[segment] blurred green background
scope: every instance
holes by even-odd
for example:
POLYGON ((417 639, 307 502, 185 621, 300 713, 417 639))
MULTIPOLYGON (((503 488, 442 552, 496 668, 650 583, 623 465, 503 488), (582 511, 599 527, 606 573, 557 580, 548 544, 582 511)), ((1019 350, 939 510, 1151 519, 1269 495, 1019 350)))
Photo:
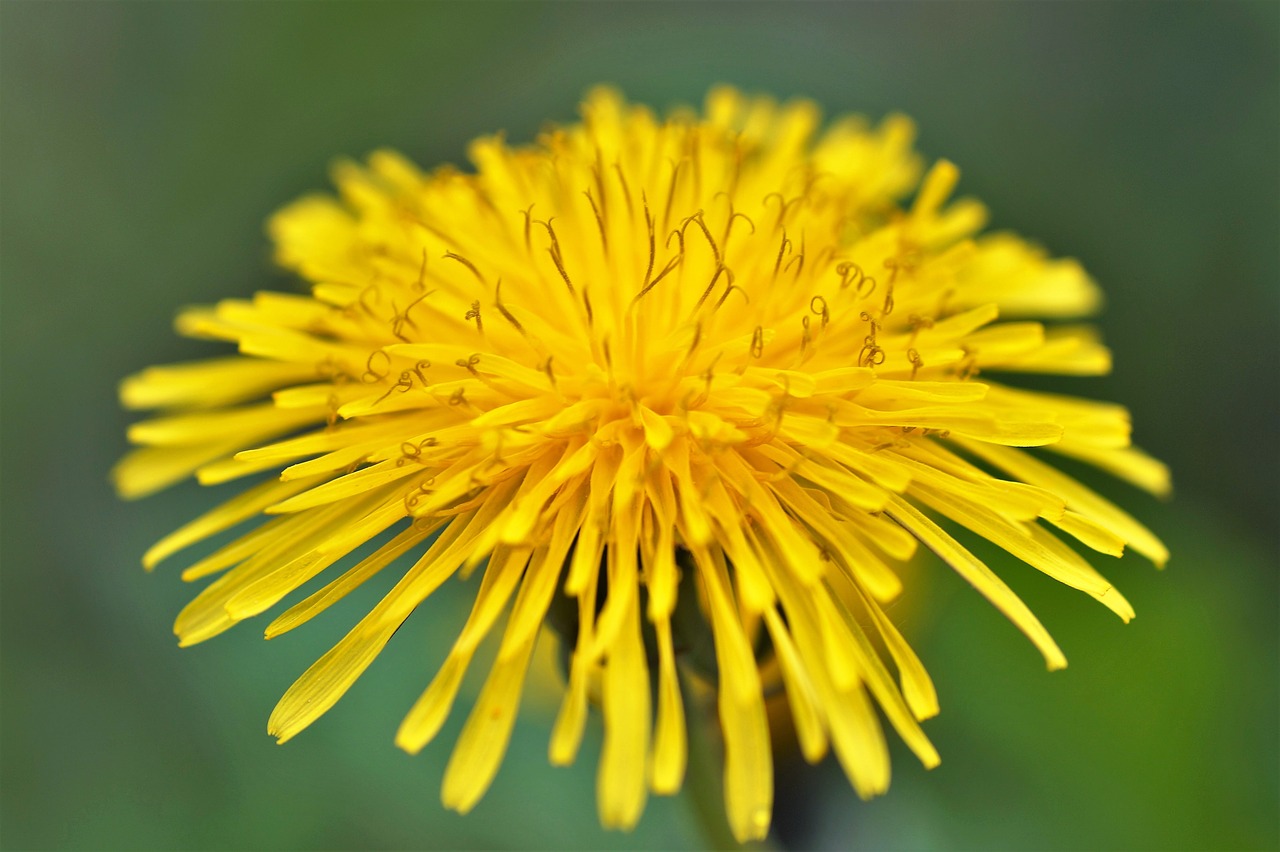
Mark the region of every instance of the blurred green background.
POLYGON ((884 849, 1277 848, 1278 808, 1277 368, 1280 364, 1280 11, 1278 3, 796 4, 8 3, 0 4, 0 270, 3 359, 0 843, 5 848, 689 848, 707 843, 684 799, 653 801, 634 834, 601 832, 593 808, 597 722, 574 769, 549 768, 545 755, 555 690, 530 695, 499 780, 470 818, 443 812, 437 796, 444 765, 464 712, 416 759, 395 750, 391 736, 463 619, 467 588, 450 588, 408 624, 360 684, 321 722, 285 748, 264 734, 274 700, 378 595, 372 588, 298 633, 265 645, 255 623, 193 650, 178 651, 170 621, 192 592, 169 568, 147 577, 137 563, 145 546, 218 496, 189 486, 137 505, 117 502, 106 472, 126 447, 114 390, 121 377, 151 363, 196 358, 214 350, 171 335, 176 307, 295 284, 272 269, 261 223, 279 205, 325 184, 329 160, 389 144, 426 165, 462 161, 468 139, 497 129, 527 141, 545 120, 571 121, 581 92, 603 80, 658 108, 699 100, 715 81, 781 96, 811 95, 831 113, 905 111, 919 121, 921 150, 962 166, 962 190, 987 200, 994 220, 1081 259, 1109 293, 1101 325, 1117 356, 1113 377, 1069 382, 1070 390, 1130 404, 1141 444, 1173 465, 1178 496, 1167 504, 1085 473, 1164 536, 1174 556, 1162 574, 1136 556, 1103 568, 1140 612, 1128 627, 1082 596, 992 554, 997 568, 1034 607, 1071 659, 1070 669, 1050 676, 1029 644, 948 570, 929 563, 896 613, 937 681, 944 712, 926 726, 944 761, 928 773, 895 745, 895 785, 882 800, 859 803, 832 761, 803 772, 784 765, 774 841, 797 848, 884 849))

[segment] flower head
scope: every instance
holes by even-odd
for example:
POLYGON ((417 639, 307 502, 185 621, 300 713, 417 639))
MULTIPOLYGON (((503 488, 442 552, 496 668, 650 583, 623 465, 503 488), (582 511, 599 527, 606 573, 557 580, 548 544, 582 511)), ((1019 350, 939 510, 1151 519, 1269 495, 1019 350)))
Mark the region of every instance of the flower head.
POLYGON ((1080 267, 1007 234, 978 235, 985 212, 974 200, 950 201, 958 170, 940 161, 923 176, 907 119, 842 119, 820 132, 818 109, 713 90, 703 115, 679 111, 662 120, 604 88, 586 98, 582 124, 551 128, 526 148, 488 137, 471 145, 474 174, 445 168, 426 174, 390 151, 334 169, 340 197, 307 196, 270 220, 278 261, 310 283, 311 295, 267 293, 181 313, 181 333, 237 343, 238 356, 147 370, 123 383, 124 404, 164 412, 129 429, 138 448, 114 472, 121 493, 139 497, 192 475, 209 484, 271 471, 264 481, 161 540, 144 557, 148 568, 184 547, 250 519, 267 520, 186 569, 187 580, 218 575, 176 619, 182 645, 200 642, 270 608, 375 538, 377 549, 274 618, 268 638, 298 627, 405 554, 412 559, 390 592, 284 694, 268 726, 282 742, 298 734, 341 698, 414 609, 454 574, 482 571, 471 614, 445 663, 402 723, 396 743, 417 752, 440 730, 478 646, 509 606, 499 651, 445 773, 444 803, 465 812, 482 796, 502 760, 534 644, 558 596, 574 609, 567 691, 549 750, 555 764, 574 760, 592 696, 599 700, 605 730, 597 796, 604 824, 627 828, 638 820, 647 794, 678 790, 686 762, 681 613, 693 612, 713 638, 729 822, 739 840, 764 836, 770 822, 773 768, 761 681, 762 656, 781 676, 804 757, 816 761, 832 748, 860 795, 884 791, 890 767, 876 707, 926 766, 939 760, 918 723, 938 711, 931 679, 882 608, 903 588, 895 567, 924 543, 1028 635, 1052 669, 1066 660, 1034 614, 947 530, 963 526, 1041 571, 1092 596, 1127 620, 1131 606, 1064 538, 1116 557, 1127 545, 1160 564, 1163 545, 1128 515, 1025 448, 1043 448, 1099 466, 1157 493, 1169 487, 1165 468, 1129 445, 1130 420, 1122 407, 1018 389, 1003 379, 1013 373, 1102 374, 1109 354, 1087 328, 1058 322, 1093 310, 1099 292, 1080 267))

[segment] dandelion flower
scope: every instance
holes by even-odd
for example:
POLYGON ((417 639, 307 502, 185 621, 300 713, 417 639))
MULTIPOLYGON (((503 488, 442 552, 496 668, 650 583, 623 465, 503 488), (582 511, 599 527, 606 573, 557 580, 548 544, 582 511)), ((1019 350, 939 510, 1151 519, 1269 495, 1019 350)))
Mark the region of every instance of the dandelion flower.
POLYGON ((1109 371, 1109 353, 1087 327, 1064 322, 1096 308, 1100 293, 1082 268, 1008 234, 981 234, 985 210, 972 199, 950 200, 959 173, 945 160, 923 173, 909 120, 843 118, 823 129, 813 103, 777 104, 722 88, 710 93, 703 114, 680 110, 663 119, 604 88, 587 96, 579 124, 550 128, 525 148, 482 137, 468 151, 475 171, 423 171, 387 150, 334 168, 339 195, 303 197, 269 221, 278 262, 310 284, 310 296, 269 292, 181 312, 176 325, 183 335, 236 343, 239 355, 148 369, 122 383, 124 405, 161 412, 128 430, 137 448, 114 471, 122 495, 140 497, 193 475, 206 485, 270 472, 260 483, 162 539, 143 558, 148 568, 187 546, 250 520, 257 526, 186 568, 185 580, 215 577, 176 618, 182 646, 207 640, 327 575, 265 628, 268 639, 300 626, 384 569, 407 565, 382 600, 282 696, 268 729, 285 742, 329 710, 372 662, 406 618, 449 578, 481 571, 472 611, 449 655, 395 735, 399 746, 416 753, 440 731, 480 644, 509 609, 492 667, 445 770, 443 803, 465 813, 486 791, 505 753, 533 648, 556 600, 569 601, 567 688, 549 747, 553 764, 574 761, 591 704, 599 704, 604 731, 597 804, 605 826, 633 827, 649 793, 672 794, 682 785, 687 749, 682 676, 690 612, 712 640, 728 821, 739 841, 765 836, 772 816, 773 768, 761 678, 766 663, 781 678, 803 756, 815 762, 832 749, 860 796, 883 792, 891 774, 881 715, 927 767, 940 759, 919 725, 939 709, 929 675, 883 609, 903 589, 897 567, 923 543, 1028 636, 1052 670, 1066 659, 1034 614, 951 533, 962 527, 1129 619, 1131 606, 1066 540, 1117 557, 1127 545, 1160 565, 1166 549, 1132 517, 1048 463, 1044 450, 1088 462, 1157 494, 1168 490, 1166 468, 1130 445, 1130 418, 1120 406, 1017 388, 1016 373, 1095 375, 1109 371), (378 546, 352 566, 339 563, 370 541, 378 546))

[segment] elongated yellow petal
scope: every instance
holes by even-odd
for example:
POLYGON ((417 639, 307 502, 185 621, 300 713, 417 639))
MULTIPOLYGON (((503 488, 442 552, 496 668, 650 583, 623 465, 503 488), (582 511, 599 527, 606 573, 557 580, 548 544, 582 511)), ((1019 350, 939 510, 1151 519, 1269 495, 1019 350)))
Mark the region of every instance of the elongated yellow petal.
POLYGON ((446 522, 442 520, 422 528, 414 525, 403 531, 372 554, 350 569, 341 576, 283 613, 270 623, 264 632, 267 639, 273 638, 295 628, 308 621, 344 597, 364 582, 421 543, 446 522))
POLYGON ((131 409, 166 408, 185 406, 206 407, 229 405, 256 399, 275 388, 312 378, 315 374, 314 365, 232 357, 149 368, 123 381, 119 390, 122 404, 131 409))
POLYGON ((204 514, 163 538, 149 549, 143 557, 143 565, 149 570, 172 554, 221 531, 229 528, 257 514, 272 503, 313 485, 314 481, 301 480, 289 483, 267 482, 245 492, 217 508, 204 514))
POLYGON ((918 510, 905 500, 897 499, 887 510, 890 515, 919 538, 928 547, 936 553, 982 594, 1032 640, 1043 655, 1050 670, 1066 667, 1066 658, 1041 624, 1024 604, 988 567, 973 556, 918 510))
POLYGON ((579 597, 579 618, 577 644, 572 657, 566 693, 554 726, 549 747, 549 760, 554 765, 567 765, 573 762, 580 746, 586 721, 589 680, 593 674, 594 665, 588 652, 593 639, 595 604, 598 579, 598 572, 593 571, 588 576, 586 585, 579 597))
POLYGON ((217 443, 174 447, 160 446, 135 449, 118 462, 111 473, 117 492, 126 499, 135 499, 147 496, 181 481, 189 476, 198 468, 214 460, 230 455, 244 446, 244 442, 238 438, 217 443))
POLYGON ((1095 550, 1113 556, 1121 556, 1125 545, 1124 539, 1101 524, 1077 512, 1067 510, 1060 519, 1050 519, 1053 524, 1095 550))
POLYGON ((1044 463, 1024 452, 976 442, 961 441, 967 450, 1029 483, 1038 484, 1065 497, 1068 506, 1114 533, 1135 549, 1149 558, 1159 566, 1163 566, 1168 557, 1168 551, 1152 533, 1126 513, 1088 488, 1044 463))
POLYGON ((1038 527, 1006 520, 980 505, 966 502, 928 488, 921 486, 913 490, 912 494, 924 503, 965 526, 1031 565, 1063 582, 1097 597, 1111 590, 1111 585, 1090 569, 1087 564, 1070 550, 1045 547, 1044 540, 1037 536, 1038 527))
POLYGON ((494 666, 462 732, 446 769, 442 790, 442 800, 445 806, 462 813, 467 813, 486 791, 497 771, 510 738, 518 708, 518 703, 534 642, 527 640, 508 651, 494 666))
POLYGON ((240 620, 259 614, 279 602, 283 597, 405 516, 404 506, 393 503, 381 507, 330 534, 314 548, 267 573, 232 596, 224 605, 230 617, 240 620))
MULTIPOLYGON (((860 604, 859 611, 868 614, 899 670, 902 695, 917 721, 934 717, 939 711, 938 698, 932 681, 920 660, 888 617, 880 605, 855 584, 851 584, 855 593, 853 600, 860 604)), ((937 756, 933 754, 930 759, 936 764, 937 756)), ((875 654, 870 652, 869 658, 875 660, 875 654)))
POLYGON ((276 527, 261 549, 209 585, 179 613, 174 625, 175 633, 183 647, 204 641, 234 626, 240 619, 228 610, 227 603, 251 585, 304 555, 331 535, 326 526, 342 515, 341 508, 331 508, 298 516, 296 523, 276 527))
POLYGON ((721 723, 725 741, 725 803, 730 825, 735 838, 741 843, 766 837, 771 820, 773 797, 773 773, 767 721, 754 659, 728 595, 728 577, 715 559, 699 558, 700 575, 707 588, 721 679, 719 698, 721 723))
POLYGON ((1099 448, 1083 442, 1064 442, 1053 447, 1054 451, 1086 461, 1158 496, 1166 497, 1172 493, 1171 477, 1167 466, 1136 448, 1099 448))
POLYGON ((498 506, 486 504, 475 511, 461 516, 453 521, 418 561, 366 617, 336 645, 293 684, 277 704, 268 723, 268 731, 282 742, 297 735, 330 708, 360 676, 411 612, 450 576, 464 559, 467 548, 491 520, 498 506))
POLYGON ((827 740, 820 701, 803 661, 803 657, 775 610, 769 609, 764 613, 770 636, 777 652, 802 754, 809 763, 816 763, 826 754, 827 740))
POLYGON ((513 728, 524 679, 537 637, 536 627, 544 618, 568 544, 568 535, 549 548, 535 553, 513 609, 497 660, 458 741, 446 770, 442 793, 444 805, 464 813, 471 809, 491 783, 503 756, 513 728))
POLYGON ((450 712, 463 676, 473 657, 477 647, 487 634, 514 590, 530 554, 527 550, 504 549, 495 552, 487 567, 470 616, 463 630, 438 674, 404 719, 396 735, 396 745, 412 754, 418 752, 436 735, 450 712))
POLYGON ((605 729, 604 743, 597 780, 597 796, 601 821, 606 827, 630 829, 639 819, 646 795, 644 768, 648 765, 650 745, 650 702, 649 675, 640 634, 638 604, 631 598, 624 614, 624 621, 616 636, 617 641, 604 666, 602 690, 602 706, 605 729))
MULTIPOLYGON (((852 639, 851 648, 861 680, 877 701, 892 725, 926 768, 932 768, 940 762, 938 754, 917 723, 917 716, 908 706, 861 627, 840 603, 838 597, 834 599, 849 628, 847 635, 852 639)), ((921 715, 933 715, 936 702, 930 700, 931 685, 919 679, 917 672, 912 671, 908 660, 907 678, 912 684, 921 715)))
POLYGON ((687 740, 684 710, 676 668, 676 662, 670 626, 667 621, 659 621, 655 625, 659 656, 658 711, 650 771, 650 785, 653 792, 660 795, 672 795, 680 790, 687 762, 687 740))
POLYGON ((285 528, 292 527, 305 520, 303 514, 287 517, 274 519, 265 523, 238 539, 222 547, 183 570, 182 579, 189 582, 217 573, 242 562, 278 540, 285 528))
POLYGON ((151 446, 184 446, 208 444, 229 434, 277 434, 323 418, 323 410, 318 408, 286 411, 267 404, 216 412, 203 412, 158 418, 137 423, 129 428, 128 437, 131 442, 151 446))

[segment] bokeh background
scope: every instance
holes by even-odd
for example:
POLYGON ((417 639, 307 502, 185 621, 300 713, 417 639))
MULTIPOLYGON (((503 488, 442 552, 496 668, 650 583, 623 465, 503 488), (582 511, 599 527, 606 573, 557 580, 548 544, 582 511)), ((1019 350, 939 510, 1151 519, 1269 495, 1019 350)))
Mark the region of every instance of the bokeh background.
POLYGON ((426 165, 463 161, 466 141, 494 129, 528 141, 545 120, 571 121, 581 92, 603 80, 658 108, 699 101, 712 83, 817 100, 831 113, 905 111, 919 121, 921 150, 959 163, 963 190, 989 202, 995 227, 1012 227, 1084 262, 1109 293, 1101 325, 1117 356, 1113 377, 1067 382, 1067 389, 1130 404, 1139 442, 1174 468, 1177 498, 1165 504, 1098 476, 1082 474, 1161 533, 1174 555, 1163 573, 1135 556, 1104 567, 1140 612, 1128 627, 1086 598, 991 553, 998 570, 1035 608, 1072 660, 1067 671, 1047 675, 1037 654, 999 615, 938 563, 919 565, 916 586, 894 610, 937 681, 944 712, 926 726, 944 761, 928 773, 896 746, 894 788, 881 800, 859 803, 832 760, 808 772, 783 768, 774 845, 834 849, 1259 849, 1280 847, 1278 768, 1277 381, 1280 353, 1280 5, 1275 3, 769 4, 9 3, 0 4, 0 263, 3 395, 0 843, 4 848, 695 848, 712 842, 686 798, 653 801, 634 834, 603 833, 596 824, 593 785, 600 730, 594 721, 576 767, 551 769, 545 756, 556 685, 532 690, 498 782, 469 818, 442 811, 437 789, 463 713, 416 759, 395 750, 391 736, 463 619, 467 588, 450 588, 423 608, 342 704, 285 748, 265 736, 267 713, 294 677, 348 629, 376 588, 269 646, 253 624, 200 647, 179 652, 169 625, 192 591, 168 568, 148 577, 137 562, 147 544, 218 497, 188 486, 136 505, 116 501, 106 473, 126 447, 114 390, 121 377, 150 363, 197 358, 214 350, 170 333, 176 307, 296 284, 272 269, 262 223, 279 204, 324 185, 329 161, 389 144, 426 165))

